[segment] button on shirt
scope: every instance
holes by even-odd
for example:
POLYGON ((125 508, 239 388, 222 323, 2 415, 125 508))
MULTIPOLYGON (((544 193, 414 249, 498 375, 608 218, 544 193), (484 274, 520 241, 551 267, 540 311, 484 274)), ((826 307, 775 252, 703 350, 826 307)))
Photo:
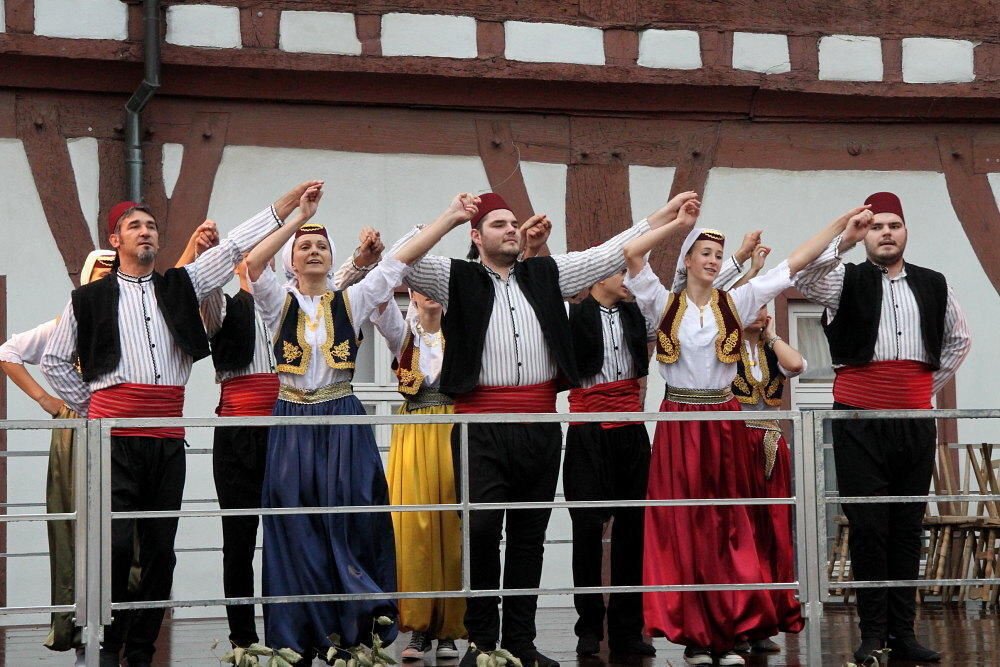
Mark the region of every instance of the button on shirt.
MULTIPOLYGON (((603 364, 600 371, 595 375, 589 378, 581 378, 581 388, 588 388, 601 384, 635 378, 637 374, 635 361, 632 357, 627 343, 624 338, 620 308, 616 306, 609 308, 600 305, 599 310, 602 329, 603 349, 603 364)), ((652 340, 651 335, 653 331, 647 324, 647 339, 652 340)))
MULTIPOLYGON (((234 371, 216 371, 216 382, 221 383, 229 379, 254 374, 264 374, 276 372, 273 350, 273 337, 255 304, 254 321, 254 331, 255 341, 252 360, 248 366, 234 371)), ((221 327, 227 311, 227 302, 221 288, 210 293, 201 304, 201 315, 209 338, 213 337, 221 327)))

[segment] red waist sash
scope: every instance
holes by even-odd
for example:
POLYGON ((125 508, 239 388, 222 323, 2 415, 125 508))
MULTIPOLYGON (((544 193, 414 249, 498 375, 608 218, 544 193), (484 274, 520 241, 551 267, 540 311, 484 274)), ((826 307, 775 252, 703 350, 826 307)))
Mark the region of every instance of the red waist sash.
MULTIPOLYGON (((589 388, 574 388, 569 391, 569 406, 570 412, 642 412, 642 406, 640 400, 640 385, 636 378, 598 384, 589 388)), ((601 428, 608 429, 628 425, 632 422, 601 422, 601 428)), ((579 424, 583 422, 571 422, 571 424, 579 424)))
POLYGON ((932 379, 934 374, 926 363, 909 360, 893 360, 891 361, 873 362, 860 366, 847 366, 836 369, 836 377, 833 390, 835 402, 865 409, 931 409, 932 379))
POLYGON ((280 383, 276 373, 261 373, 236 377, 225 380, 221 384, 220 402, 215 412, 219 416, 267 416, 271 415, 278 397, 280 383))
MULTIPOLYGON (((93 393, 87 418, 94 419, 103 418, 182 417, 184 398, 184 387, 180 386, 122 383, 93 393)), ((184 427, 177 426, 160 428, 145 427, 137 428, 114 428, 110 433, 114 436, 124 436, 162 438, 184 438, 184 427)))
POLYGON ((524 386, 495 386, 479 385, 471 392, 455 397, 455 414, 480 413, 556 413, 555 404, 557 389, 555 380, 548 382, 524 386))

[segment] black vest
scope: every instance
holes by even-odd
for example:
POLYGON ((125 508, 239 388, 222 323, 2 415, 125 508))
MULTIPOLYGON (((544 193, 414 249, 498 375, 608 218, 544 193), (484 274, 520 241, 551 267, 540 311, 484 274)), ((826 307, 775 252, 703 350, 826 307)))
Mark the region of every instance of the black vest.
MULTIPOLYGON (((823 326, 830 346, 832 362, 839 365, 864 365, 873 358, 881 316, 883 293, 881 268, 867 261, 859 264, 846 264, 843 288, 836 316, 828 324, 823 317, 823 326)), ((919 310, 922 339, 933 370, 939 369, 947 302, 947 285, 945 277, 940 273, 908 263, 905 266, 907 283, 914 295, 919 310)))
MULTIPOLYGON (((580 379, 590 378, 599 373, 604 363, 604 345, 600 303, 590 295, 580 303, 569 305, 569 318, 578 371, 580 379)), ((648 375, 648 359, 647 336, 645 321, 636 303, 623 301, 617 304, 621 319, 624 341, 635 363, 637 379, 648 375)))
MULTIPOLYGON (((492 278, 484 266, 476 262, 452 259, 449 284, 449 304, 442 321, 442 331, 447 342, 442 367, 440 387, 442 392, 454 396, 472 391, 478 383, 486 334, 493 308, 495 292, 492 278)), ((559 285, 558 269, 552 257, 534 257, 518 263, 516 268, 518 285, 538 318, 547 345, 556 363, 561 389, 578 386, 579 382, 569 323, 559 285)))
POLYGON ((233 298, 225 294, 226 306, 226 314, 220 327, 211 340, 211 353, 215 369, 221 372, 236 372, 252 364, 256 340, 255 312, 253 295, 241 289, 233 298))
MULTIPOLYGON (((83 379, 87 383, 117 368, 121 359, 121 347, 119 325, 119 289, 116 274, 112 273, 106 277, 78 288, 72 292, 71 301, 78 326, 77 348, 83 379)), ((172 268, 161 274, 154 272, 151 279, 159 309, 175 344, 196 361, 209 355, 209 344, 200 315, 199 303, 187 270, 172 268)))
POLYGON ((312 360, 314 349, 305 339, 306 317, 294 295, 288 293, 273 346, 277 372, 285 372, 300 375, 306 374, 310 363, 326 363, 330 368, 350 370, 353 375, 358 350, 363 338, 360 332, 356 338, 350 308, 349 299, 346 291, 327 291, 321 298, 318 309, 327 309, 327 316, 322 320, 327 330, 326 340, 317 351, 321 358, 312 360))
POLYGON ((751 371, 744 362, 748 360, 744 344, 741 348, 740 358, 737 364, 737 372, 731 387, 733 394, 743 404, 755 404, 762 400, 769 406, 777 406, 781 404, 785 384, 787 379, 780 369, 777 355, 770 346, 761 344, 757 363, 762 363, 762 378, 759 386, 751 371))

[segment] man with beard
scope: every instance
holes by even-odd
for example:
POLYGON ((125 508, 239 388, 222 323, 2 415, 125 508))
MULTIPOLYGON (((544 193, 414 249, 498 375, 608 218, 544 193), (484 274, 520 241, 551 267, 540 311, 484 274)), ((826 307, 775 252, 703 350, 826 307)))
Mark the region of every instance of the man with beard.
MULTIPOLYGON (((865 201, 871 212, 864 224, 853 225, 831 243, 823 255, 796 276, 795 283, 804 295, 825 308, 822 321, 836 372, 834 409, 930 409, 932 396, 951 379, 971 348, 966 320, 943 274, 903 261, 908 234, 900 199, 892 193, 878 192, 865 201), (860 241, 864 241, 867 260, 858 264, 842 264, 840 255, 860 241)), ((934 465, 936 436, 933 418, 919 419, 862 419, 834 421, 832 432, 840 496, 921 495, 928 493, 934 465)), ((850 552, 855 580, 910 580, 918 578, 924 502, 843 505, 851 527, 850 552)), ((919 644, 914 634, 915 592, 911 587, 858 589, 858 610, 862 640, 854 656, 860 664, 888 644, 894 658, 930 662, 941 659, 938 653, 919 644)))
MULTIPOLYGON (((446 311, 441 325, 447 345, 440 377, 440 391, 455 397, 455 413, 554 413, 556 391, 580 384, 569 324, 563 299, 624 269, 623 246, 627 241, 674 219, 682 203, 696 194, 684 193, 644 220, 601 245, 585 251, 519 260, 520 246, 517 218, 499 194, 484 194, 472 219, 470 261, 428 255, 413 265, 406 282, 413 289, 442 304, 446 311)), ((562 433, 556 423, 470 424, 468 469, 471 502, 553 501, 558 476, 562 433)), ((536 588, 540 583, 545 533, 550 514, 548 509, 509 510, 503 588, 536 588)), ((504 518, 504 510, 479 510, 470 514, 471 588, 496 590, 501 584, 499 545, 504 518)), ((503 601, 503 645, 526 665, 553 667, 559 664, 541 653, 534 645, 537 596, 506 596, 503 601)), ((500 616, 496 597, 469 598, 465 619, 471 647, 462 660, 462 667, 474 667, 479 652, 493 650, 500 640, 500 616)), ((459 429, 453 429, 453 452, 457 462, 459 429)), ((545 224, 544 215, 525 223, 545 224)))
MULTIPOLYGON (((51 387, 79 414, 90 418, 181 417, 185 387, 193 362, 208 355, 209 345, 199 314, 199 302, 230 278, 235 264, 264 237, 279 228, 306 192, 319 193, 321 181, 305 182, 232 231, 219 245, 210 249, 189 265, 156 274, 153 266, 159 246, 158 226, 149 208, 133 201, 114 205, 108 217, 109 242, 117 252, 114 274, 75 290, 42 357, 41 367, 51 387)), ((185 473, 183 427, 112 429, 111 460, 112 511, 180 509, 185 473)), ((139 601, 169 598, 176 559, 173 548, 178 519, 114 520, 112 527, 112 601, 125 600, 133 546, 133 527, 137 531, 142 572, 136 597, 139 601)), ((150 666, 163 614, 163 608, 115 613, 112 624, 105 628, 100 660, 102 667, 118 666, 122 647, 129 667, 150 666)))

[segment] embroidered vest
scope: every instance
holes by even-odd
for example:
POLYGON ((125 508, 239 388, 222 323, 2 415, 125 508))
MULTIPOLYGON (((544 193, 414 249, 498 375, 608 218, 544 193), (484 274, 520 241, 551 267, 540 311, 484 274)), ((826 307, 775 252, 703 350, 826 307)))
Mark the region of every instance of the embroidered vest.
MULTIPOLYGON (((730 295, 725 291, 713 289, 708 306, 715 318, 719 333, 716 339, 716 355, 721 363, 734 363, 739 361, 742 344, 742 329, 735 305, 730 295)), ((680 293, 671 293, 657 331, 656 356, 657 360, 667 364, 676 362, 680 358, 681 350, 678 332, 687 304, 686 289, 680 293)))
MULTIPOLYGON (((317 318, 325 312, 321 324, 326 327, 326 340, 319 349, 326 364, 332 369, 354 369, 358 349, 362 341, 360 334, 356 339, 347 293, 343 291, 328 291, 321 297, 317 312, 317 318)), ((277 371, 299 375, 305 374, 312 359, 313 348, 305 339, 306 326, 318 326, 320 323, 313 324, 301 309, 294 295, 287 294, 274 345, 274 351, 277 371)))
POLYGON ((761 366, 762 376, 760 380, 756 379, 751 371, 751 359, 745 345, 740 344, 740 358, 737 364, 737 373, 732 385, 733 394, 743 404, 757 404, 762 400, 767 406, 780 406, 786 379, 778 365, 777 355, 760 340, 757 345, 757 359, 761 366))
MULTIPOLYGON (((423 385, 425 376, 420 369, 420 349, 416 345, 412 332, 408 330, 405 336, 400 356, 392 362, 392 368, 398 379, 397 391, 406 396, 412 396, 417 394, 423 385)), ((444 347, 443 336, 441 342, 443 353, 444 347)))

